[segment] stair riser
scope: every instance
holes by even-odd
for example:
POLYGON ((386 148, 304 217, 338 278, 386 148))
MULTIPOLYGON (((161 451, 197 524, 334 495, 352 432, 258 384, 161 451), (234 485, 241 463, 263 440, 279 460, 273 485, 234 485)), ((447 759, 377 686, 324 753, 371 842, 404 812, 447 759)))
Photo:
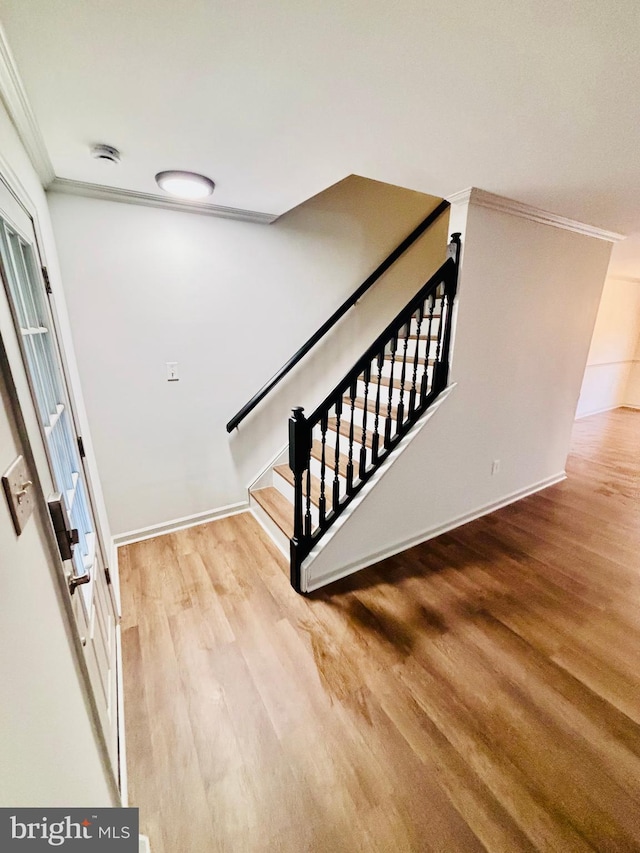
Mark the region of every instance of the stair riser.
MULTIPOLYGON (((365 411, 356 406, 353 413, 354 431, 354 441, 359 441, 362 433, 365 411)), ((387 398, 382 398, 380 413, 378 419, 378 433, 384 432, 384 425, 387 415, 387 398)), ((375 423, 375 413, 367 410, 366 417, 366 430, 369 435, 373 434, 375 423)), ((351 423, 351 410, 345 402, 341 419, 343 423, 351 423)), ((408 418, 410 397, 408 391, 404 393, 404 420, 408 418)), ((313 438, 321 441, 321 431, 318 424, 313 431, 313 438)), ((341 435, 341 449, 344 453, 348 440, 348 436, 341 435)), ((331 447, 335 447, 335 438, 330 438, 331 427, 327 431, 327 443, 331 443, 331 447)), ((392 420, 397 419, 395 410, 392 414, 392 420)), ((419 395, 416 395, 416 403, 419 399, 419 395)), ((397 404, 400 400, 400 395, 398 395, 397 404)))
MULTIPOLYGON (((385 385, 381 385, 379 398, 380 410, 386 412, 387 407, 389 400, 389 386, 385 385)), ((400 402, 401 397, 400 386, 394 373, 394 382, 391 391, 391 405, 396 407, 400 402)), ((375 404, 377 399, 378 383, 370 382, 368 388, 368 392, 367 399, 370 404, 375 404)), ((359 381, 357 387, 357 396, 364 399, 365 394, 365 382, 359 381)), ((411 381, 405 381, 405 404, 408 392, 411 387, 411 381)), ((411 375, 408 379, 413 380, 411 375)), ((347 404, 343 401, 343 406, 347 404)))
MULTIPOLYGON (((398 354, 393 363, 393 370, 394 384, 400 384, 404 363, 405 385, 410 384, 415 370, 418 382, 421 378, 426 366, 427 371, 431 371, 435 363, 435 348, 430 353, 428 362, 425 365, 425 358, 421 353, 416 366, 413 355, 408 354, 406 360, 403 360, 402 353, 398 354)), ((391 357, 387 357, 384 361, 381 372, 381 377, 387 377, 391 376, 391 357)), ((372 373, 371 380, 377 382, 377 366, 376 371, 372 373)))
MULTIPOLYGON (((420 335, 423 339, 429 331, 429 321, 428 316, 424 317, 420 326, 420 335)), ((431 335, 437 335, 439 330, 440 321, 438 317, 434 317, 431 324, 431 330, 430 328, 431 335)), ((418 335, 418 326, 417 321, 414 317, 411 322, 410 331, 410 335, 418 335)))
MULTIPOLYGON (((354 432, 354 439, 352 456, 354 468, 357 475, 360 460, 361 444, 360 442, 361 432, 354 432)), ((348 437, 340 435, 339 449, 341 453, 348 456, 349 444, 348 437)), ((336 433, 330 430, 327 431, 326 442, 327 448, 335 449, 336 433)), ((379 449, 382 449, 384 437, 384 425, 382 425, 379 435, 379 449)), ((371 456, 372 450, 366 446, 366 463, 368 466, 371 462, 371 456)), ((395 434, 395 425, 391 435, 395 434)))
POLYGON ((273 469, 272 476, 272 484, 288 501, 292 502, 293 498, 293 493, 291 485, 273 469))
MULTIPOLYGON (((275 472, 274 473, 274 484, 278 490, 291 504, 291 515, 293 519, 293 511, 294 491, 293 486, 275 472), (281 483, 275 483, 278 479, 281 483)), ((332 511, 333 503, 333 486, 332 479, 328 479, 326 487, 326 510, 327 514, 332 511)), ((310 511, 311 509, 312 530, 317 529, 319 522, 319 508, 311 501, 310 511)), ((346 496, 346 479, 339 477, 340 485, 340 501, 346 496)), ((354 483, 358 481, 359 464, 354 459, 354 483)), ((303 496, 306 485, 306 478, 303 482, 303 496)))
MULTIPOLYGON (((326 489, 329 489, 334 478, 335 453, 330 453, 328 447, 325 454, 325 475, 326 489)), ((313 457, 311 459, 311 471, 312 475, 320 479, 321 475, 321 462, 313 457)), ((342 487, 346 482, 345 478, 339 474, 338 477, 342 487)))
MULTIPOLYGON (((405 416, 408 409, 412 384, 412 377, 406 377, 404 395, 401 394, 399 378, 394 376, 394 382, 391 392, 391 404, 395 411, 402 400, 404 400, 405 416)), ((377 383, 370 383, 368 387, 367 401, 369 405, 367 412, 367 426, 370 431, 375 421, 375 413, 369 407, 375 405, 378 399, 377 394, 378 387, 377 383)), ((381 385, 379 399, 379 421, 387 415, 389 400, 389 386, 381 385)), ((341 419, 350 421, 351 411, 349 398, 343 399, 341 419)), ((363 422, 364 409, 356 404, 354 408, 354 422, 361 427, 363 422)), ((356 395, 364 401, 365 395, 365 382, 358 382, 356 395)), ((318 424, 314 429, 314 437, 320 440, 322 435, 318 424)), ((336 410, 332 409, 331 416, 335 415, 336 410)), ((419 393, 419 383, 417 383, 417 390, 419 393)), ((429 383, 431 378, 429 374, 429 383)))
MULTIPOLYGON (((321 472, 321 464, 312 456, 311 473, 311 500, 318 507, 322 493, 321 472)), ((279 493, 288 500, 288 492, 280 491, 278 480, 286 483, 293 488, 294 478, 288 465, 280 465, 273 468, 272 473, 274 488, 277 488, 279 493)), ((331 448, 325 448, 325 498, 332 489, 335 476, 332 466, 334 462, 334 455, 331 448)), ((307 483, 307 476, 305 472, 304 481, 305 488, 307 483)), ((345 481, 338 475, 338 482, 345 481)))
MULTIPOLYGON (((328 514, 332 510, 334 473, 333 466, 335 458, 334 453, 336 433, 328 429, 326 437, 326 451, 325 484, 326 510, 328 514)), ((291 505, 291 516, 293 517, 294 486, 278 472, 273 470, 273 485, 278 491, 291 505)), ((357 482, 359 478, 361 445, 354 437, 353 454, 353 483, 357 482)), ((315 530, 319 522, 319 510, 312 500, 310 508, 312 523, 312 529, 315 530)), ((312 456, 311 461, 311 474, 320 479, 321 471, 321 462, 312 456)), ((340 500, 346 496, 347 479, 339 474, 340 500)), ((340 449, 342 453, 348 453, 348 439, 340 435, 340 449)), ((365 465, 368 469, 372 461, 372 449, 366 448, 365 465)), ((384 446, 384 427, 382 423, 379 441, 380 452, 384 446)), ((303 481, 303 488, 306 488, 306 476, 303 481)), ((392 434, 395 434, 395 421, 392 434)), ((358 439, 361 433, 357 433, 358 439)))
MULTIPOLYGON (((394 362, 393 379, 394 389, 399 386, 402 373, 402 358, 394 362)), ((414 364, 413 360, 408 358, 405 367, 405 386, 411 383, 413 376, 414 364)), ((381 377, 388 379, 391 375, 391 363, 390 359, 386 359, 383 364, 381 371, 381 377)), ((418 362, 416 377, 419 382, 424 372, 424 358, 418 362)), ((377 386, 377 380, 378 374, 376 366, 376 370, 372 372, 370 379, 370 386, 377 386)), ((357 381, 360 388, 364 389, 364 381, 361 375, 357 381)), ((433 370, 433 362, 430 362, 427 367, 428 376, 433 370)), ((382 387, 389 387, 383 382, 382 387)), ((358 395, 362 396, 362 392, 358 391, 358 395)), ((385 394, 382 390, 380 394, 385 394)))
MULTIPOLYGON (((418 372, 420 372, 424 364, 427 349, 426 342, 408 340, 407 347, 406 361, 404 357, 404 341, 401 341, 395 351, 395 357, 394 361, 395 367, 394 373, 398 373, 404 359, 406 363, 406 372, 413 371, 415 361, 416 349, 418 354, 418 372)), ((434 362, 437 352, 437 342, 433 341, 429 348, 429 367, 434 362)), ((386 375, 384 367, 391 364, 391 352, 390 350, 385 353, 382 370, 382 375, 386 375)), ((378 369, 377 364, 377 360, 373 359, 371 363, 371 378, 375 379, 378 369)))
MULTIPOLYGON (((380 415, 386 415, 390 401, 393 408, 397 408, 402 399, 406 408, 411 390, 413 386, 412 377, 405 377, 404 393, 402 393, 399 378, 397 384, 395 376, 393 386, 380 385, 380 392, 378 396, 378 384, 369 384, 367 395, 367 410, 369 414, 375 416, 375 410, 376 404, 380 415)), ((363 412, 365 407, 365 388, 364 383, 358 383, 356 399, 354 408, 363 412)), ((343 414, 346 412, 350 418, 351 401, 347 396, 343 401, 343 414)), ((420 388, 420 382, 416 380, 416 394, 420 388)))
MULTIPOLYGON (((293 517, 294 490, 292 485, 274 472, 274 485, 278 490, 291 504, 291 517, 293 517)), ((318 509, 311 501, 311 515, 313 528, 317 527, 319 520, 319 514, 318 509)))
MULTIPOLYGON (((391 399, 392 405, 397 407, 401 398, 401 363, 396 363, 393 375, 393 385, 391 389, 391 399)), ((367 399, 373 405, 377 398, 378 386, 376 373, 368 384, 367 399)), ((390 390, 389 385, 382 383, 380 387, 380 409, 386 414, 390 390)), ((405 372, 405 391, 404 395, 405 407, 408 402, 408 396, 413 383, 413 364, 410 370, 408 366, 405 372)), ((365 393, 365 382, 360 378, 356 384, 356 396, 364 399, 365 393)), ((391 374, 390 363, 386 362, 382 371, 382 377, 389 378, 391 374)), ((416 384, 418 391, 424 370, 422 364, 420 364, 416 380, 416 384)), ((348 399, 343 399, 343 413, 351 408, 348 399)), ((427 369, 428 380, 431 384, 433 372, 433 365, 427 369)), ((348 391, 345 397, 349 396, 348 391)))
MULTIPOLYGON (((374 427, 376 418, 376 413, 371 409, 375 404, 375 399, 370 398, 367 403, 366 410, 363 402, 356 406, 354 410, 354 416, 358 424, 362 425, 364 422, 365 411, 366 413, 366 422, 367 430, 372 431, 374 427)), ((386 417, 388 412, 388 398, 382 396, 379 403, 378 424, 386 417)), ((391 415, 395 418, 397 410, 396 406, 392 404, 391 415)), ((350 408, 347 415, 350 417, 350 408)), ((398 394, 398 402, 400 398, 398 394)))
POLYGON ((267 531, 274 542, 284 555, 288 558, 290 549, 288 538, 254 497, 250 494, 250 508, 258 520, 267 531))

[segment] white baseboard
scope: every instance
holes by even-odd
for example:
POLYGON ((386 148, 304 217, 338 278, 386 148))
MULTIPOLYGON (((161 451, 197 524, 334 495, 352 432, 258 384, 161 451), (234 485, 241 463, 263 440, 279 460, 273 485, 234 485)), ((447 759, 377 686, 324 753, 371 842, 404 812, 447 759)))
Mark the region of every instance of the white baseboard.
POLYGON ((128 779, 126 745, 124 711, 123 661, 122 652, 121 625, 117 624, 116 629, 117 702, 118 726, 118 734, 120 786, 121 803, 123 807, 128 807, 128 779))
POLYGON ((119 534, 113 537, 114 544, 119 547, 196 526, 248 511, 249 507, 248 501, 242 501, 237 503, 159 524, 119 534))
POLYGON ((624 404, 618 404, 611 406, 584 413, 580 415, 576 415, 575 420, 579 420, 595 415, 600 414, 611 411, 623 407, 624 404))
POLYGON ((118 736, 120 788, 121 802, 123 807, 129 806, 128 797, 128 778, 126 744, 126 735, 124 713, 124 698, 123 669, 122 648, 121 625, 117 623, 116 628, 116 655, 117 677, 116 683, 117 695, 118 736))
POLYGON ((110 555, 109 570, 116 603, 117 614, 118 618, 122 616, 121 592, 119 569, 118 548, 112 537, 109 545, 110 555))
POLYGON ((530 486, 512 493, 498 500, 455 518, 436 527, 431 528, 411 538, 397 543, 375 553, 327 573, 317 578, 310 578, 308 582, 307 591, 311 592, 399 553, 443 534, 551 486, 566 479, 565 470, 530 486))

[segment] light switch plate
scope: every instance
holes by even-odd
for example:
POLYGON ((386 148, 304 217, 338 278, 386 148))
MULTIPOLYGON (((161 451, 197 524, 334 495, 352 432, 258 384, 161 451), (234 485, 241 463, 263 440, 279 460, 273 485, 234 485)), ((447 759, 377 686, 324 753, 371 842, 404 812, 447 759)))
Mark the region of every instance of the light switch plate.
POLYGON ((35 503, 34 487, 24 456, 18 456, 2 477, 3 485, 17 534, 20 535, 33 512, 35 503))

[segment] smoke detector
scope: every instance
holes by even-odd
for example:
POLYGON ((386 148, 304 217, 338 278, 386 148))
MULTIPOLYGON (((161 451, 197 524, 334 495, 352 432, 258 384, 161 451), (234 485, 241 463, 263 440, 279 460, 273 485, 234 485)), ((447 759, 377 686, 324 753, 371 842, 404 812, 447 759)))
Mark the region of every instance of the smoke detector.
POLYGON ((115 147, 104 144, 96 144, 91 147, 91 156, 95 159, 105 162, 109 162, 117 165, 120 161, 120 152, 115 147))

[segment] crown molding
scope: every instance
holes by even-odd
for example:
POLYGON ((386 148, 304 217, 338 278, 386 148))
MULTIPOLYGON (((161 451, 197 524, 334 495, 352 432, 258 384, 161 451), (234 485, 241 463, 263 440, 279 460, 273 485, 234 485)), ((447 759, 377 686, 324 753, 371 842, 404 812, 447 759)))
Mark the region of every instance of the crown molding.
POLYGON ((4 103, 11 119, 34 167, 44 187, 48 187, 56 176, 34 114, 30 105, 4 30, 0 24, 0 97, 4 103))
POLYGON ((473 204, 554 227, 610 242, 618 242, 626 239, 626 235, 599 228, 549 212, 539 208, 497 195, 475 187, 471 187, 453 194, 447 197, 451 205, 464 203, 473 204))
POLYGON ((19 137, 44 188, 50 191, 155 207, 264 224, 268 224, 276 220, 279 215, 197 202, 182 201, 155 194, 126 190, 85 182, 56 177, 41 132, 30 104, 4 30, 0 24, 0 96, 15 127, 19 137))
POLYGON ((269 224, 275 221, 279 215, 216 205, 201 202, 183 201, 162 195, 123 189, 92 183, 56 177, 48 187, 48 191, 110 201, 160 208, 209 216, 219 217, 261 224, 269 224))

